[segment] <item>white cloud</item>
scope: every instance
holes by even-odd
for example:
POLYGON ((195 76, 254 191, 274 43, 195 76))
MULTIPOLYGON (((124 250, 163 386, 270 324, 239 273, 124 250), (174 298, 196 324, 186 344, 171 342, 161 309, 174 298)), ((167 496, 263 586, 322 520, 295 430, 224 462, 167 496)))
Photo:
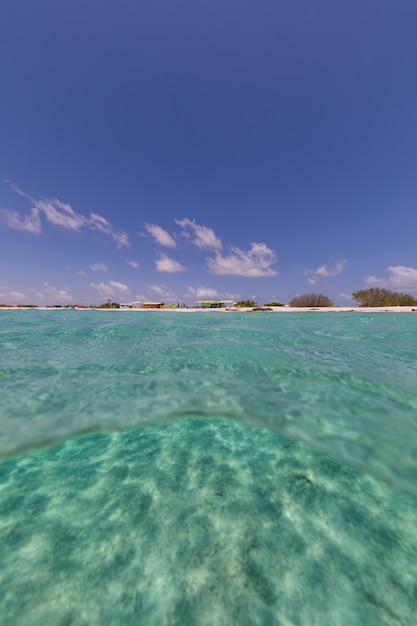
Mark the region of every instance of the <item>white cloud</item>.
POLYGON ((31 288, 29 297, 26 294, 9 287, 2 287, 3 294, 0 294, 7 299, 7 303, 30 304, 34 304, 36 300, 40 305, 47 304, 61 303, 70 304, 74 302, 74 298, 67 287, 60 289, 46 282, 42 282, 42 292, 31 288))
POLYGON ((91 213, 87 221, 88 227, 94 230, 99 231, 112 237, 116 242, 118 250, 123 246, 129 247, 130 245, 128 234, 123 230, 117 232, 113 230, 113 228, 109 221, 105 218, 95 213, 91 213))
MULTIPOLYGON (((43 213, 47 221, 55 225, 71 230, 79 230, 88 223, 88 219, 84 216, 75 212, 70 205, 61 202, 57 199, 53 199, 49 200, 38 200, 34 201, 36 209, 43 213)), ((94 220, 91 225, 94 227, 94 220)))
POLYGON ((40 300, 47 300, 48 302, 53 304, 55 302, 60 303, 62 302, 69 303, 73 302, 74 299, 70 292, 66 289, 59 289, 51 285, 47 282, 43 282, 42 287, 42 294, 38 293, 40 300))
POLYGON ((43 298, 43 293, 34 289, 30 289, 31 293, 34 295, 37 300, 41 301, 43 298))
POLYGON ((69 230, 79 231, 83 228, 101 232, 110 236, 116 241, 118 247, 130 245, 128 235, 125 231, 116 232, 106 218, 95 213, 92 213, 88 216, 75 212, 69 204, 64 203, 57 199, 45 199, 37 200, 19 189, 11 183, 9 183, 12 190, 29 201, 32 206, 28 215, 21 217, 17 211, 12 211, 4 208, 0 211, 4 223, 10 228, 40 234, 42 230, 40 215, 43 215, 47 222, 59 227, 69 230))
POLYGON ((20 300, 27 300, 27 298, 25 294, 21 292, 13 290, 11 290, 8 295, 15 300, 17 299, 20 300))
POLYGON ((241 297, 241 294, 237 293, 223 292, 221 293, 215 289, 208 287, 200 286, 196 288, 189 286, 184 296, 183 296, 185 300, 193 301, 193 303, 204 300, 217 300, 221 299, 238 301, 241 297))
POLYGON ((339 293, 337 296, 338 299, 346 301, 353 302, 352 294, 350 294, 342 292, 343 293, 339 293))
POLYGON ((104 217, 94 213, 91 213, 90 216, 90 220, 89 220, 92 227, 96 230, 98 230, 107 234, 111 233, 111 225, 109 221, 105 218, 104 217))
POLYGON ((130 291, 127 285, 124 284, 119 282, 113 281, 109 281, 109 283, 108 284, 115 289, 122 292, 126 293, 130 291))
POLYGON ((402 291, 409 291, 413 292, 417 291, 417 269, 403 266, 389 266, 387 270, 389 274, 388 278, 380 278, 373 276, 366 276, 366 284, 373 287, 379 287, 402 291))
MULTIPOLYGON (((31 296, 30 298, 24 293, 14 289, 8 286, 0 286, 0 297, 2 300, 2 304, 6 304, 10 305, 15 303, 20 304, 28 304, 30 299, 33 304, 33 297, 31 296)), ((38 296, 42 294, 37 293, 32 290, 30 291, 38 296)))
POLYGON ((315 273, 320 276, 333 276, 341 274, 347 262, 345 259, 338 262, 334 265, 330 267, 324 265, 315 270, 315 273))
POLYGON ((114 281, 110 281, 107 283, 101 282, 97 284, 93 282, 90 283, 90 286, 98 291, 101 296, 108 298, 116 295, 116 293, 125 295, 130 293, 128 286, 119 282, 114 281))
POLYGON ((132 267, 136 269, 139 268, 139 263, 137 261, 131 260, 133 261, 127 261, 127 264, 132 267))
POLYGON ((93 272, 108 272, 109 270, 109 269, 105 263, 94 263, 94 265, 90 265, 90 270, 93 270, 93 272))
POLYGON ((113 239, 115 240, 117 244, 117 248, 119 249, 123 246, 129 247, 131 245, 129 239, 129 235, 124 230, 117 232, 113 232, 112 235, 113 239))
POLYGON ((39 210, 32 208, 29 215, 21 217, 17 212, 6 209, 0 209, 0 213, 1 221, 8 227, 12 229, 29 232, 35 234, 40 234, 42 231, 41 222, 39 216, 39 210))
POLYGON ((317 284, 322 277, 326 277, 340 275, 345 267, 348 260, 344 259, 343 260, 337 261, 334 265, 330 266, 323 265, 316 269, 310 269, 305 271, 304 274, 307 278, 308 282, 313 285, 317 284))
POLYGON ((162 272, 174 273, 184 271, 187 269, 178 262, 171 259, 164 253, 160 255, 160 258, 155 261, 157 271, 162 272))
POLYGON ((271 265, 276 262, 276 254, 263 243, 252 243, 250 250, 246 251, 240 249, 236 247, 231 248, 231 254, 227 256, 223 256, 217 252, 214 258, 208 259, 208 267, 210 272, 214 274, 221 275, 229 274, 250 277, 261 277, 274 276, 279 273, 272 269, 271 265))
POLYGON ((201 226, 195 223, 195 221, 187 218, 184 218, 180 220, 176 219, 175 222, 185 230, 181 231, 183 236, 191 240, 193 244, 202 249, 207 249, 220 250, 222 247, 222 242, 215 234, 213 230, 205 226, 201 226), (191 230, 194 236, 193 238, 187 229, 187 228, 191 230))
POLYGON ((96 271, 108 272, 108 267, 106 264, 100 263, 96 263, 94 264, 89 266, 91 270, 96 271))
POLYGON ((201 286, 196 288, 188 287, 187 292, 184 297, 191 300, 191 299, 195 302, 202 300, 216 299, 220 297, 220 295, 218 291, 212 288, 201 286))
POLYGON ((241 293, 224 292, 222 295, 222 298, 225 299, 237 301, 243 298, 241 293))
POLYGON ((177 300, 177 295, 169 288, 164 285, 159 285, 153 284, 155 285, 150 285, 148 289, 152 293, 153 297, 158 297, 162 300, 170 299, 177 300))
POLYGON ((150 224, 146 224, 145 226, 147 230, 157 242, 161 245, 168 247, 175 248, 176 244, 175 240, 172 238, 170 234, 161 227, 157 225, 150 224))

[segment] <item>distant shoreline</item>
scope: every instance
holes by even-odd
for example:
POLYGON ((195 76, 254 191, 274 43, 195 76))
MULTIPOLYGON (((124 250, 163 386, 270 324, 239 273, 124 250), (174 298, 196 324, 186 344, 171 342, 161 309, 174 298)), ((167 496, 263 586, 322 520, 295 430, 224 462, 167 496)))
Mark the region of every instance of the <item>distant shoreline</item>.
MULTIPOLYGON (((393 313, 406 313, 417 312, 417 307, 407 306, 379 307, 284 307, 258 307, 265 310, 257 311, 250 307, 206 308, 173 308, 152 309, 148 308, 144 309, 140 308, 102 308, 96 307, 75 309, 79 311, 112 311, 136 313, 139 312, 144 312, 189 313, 193 312, 202 313, 234 313, 238 312, 243 313, 249 312, 270 313, 274 312, 283 313, 300 313, 309 312, 332 313, 345 313, 349 312, 360 313, 380 313, 384 312, 393 313)), ((23 306, 15 307, 11 306, 9 307, 0 307, 0 310, 15 311, 22 310, 63 311, 74 310, 64 307, 27 307, 23 306)))

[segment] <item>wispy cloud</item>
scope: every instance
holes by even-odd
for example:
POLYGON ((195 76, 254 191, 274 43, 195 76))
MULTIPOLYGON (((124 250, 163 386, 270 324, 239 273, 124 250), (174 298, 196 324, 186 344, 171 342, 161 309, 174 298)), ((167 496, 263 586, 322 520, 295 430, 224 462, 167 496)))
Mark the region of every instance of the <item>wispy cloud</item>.
POLYGON ((189 286, 186 293, 183 295, 184 299, 196 302, 203 300, 217 300, 222 299, 233 300, 237 301, 241 298, 241 294, 237 293, 224 292, 220 293, 219 291, 213 288, 209 287, 200 286, 195 288, 191 286, 189 286))
POLYGON ((220 253, 216 253, 215 257, 208 259, 208 268, 211 273, 219 275, 236 275, 250 277, 263 277, 274 276, 279 273, 270 267, 276 262, 276 255, 274 251, 269 248, 263 243, 252 243, 250 248, 247 252, 236 247, 231 247, 231 254, 223 257, 220 253))
POLYGON ((366 276, 366 284, 373 287, 381 287, 396 290, 417 292, 417 269, 404 266, 389 266, 387 269, 389 276, 385 278, 380 278, 373 276, 366 276))
POLYGON ((7 286, 0 286, 0 297, 5 298, 7 305, 15 302, 19 304, 32 304, 37 303, 42 305, 47 304, 62 303, 69 304, 74 302, 74 298, 67 286, 61 289, 49 284, 48 282, 43 282, 40 290, 32 289, 29 290, 29 295, 7 286))
POLYGON ((13 299, 17 300, 19 299, 24 300, 26 299, 26 295, 20 291, 15 291, 13 288, 10 292, 9 290, 9 297, 10 295, 13 299))
POLYGON ((108 272, 108 267, 106 264, 102 263, 96 263, 94 264, 89 266, 91 270, 96 271, 108 272))
POLYGON ((47 301, 50 303, 56 302, 59 303, 70 303, 74 301, 74 299, 72 295, 67 288, 63 289, 56 288, 55 286, 51 285, 47 282, 43 282, 42 287, 42 291, 40 295, 40 299, 47 301))
POLYGON ((122 283, 114 281, 110 281, 107 283, 101 282, 97 284, 93 282, 90 283, 90 286, 98 291, 100 296, 104 297, 109 298, 117 294, 120 295, 126 295, 130 293, 128 286, 122 283))
POLYGON ((207 267, 211 273, 219 275, 236 275, 250 277, 263 277, 274 276, 279 273, 271 267, 276 261, 276 255, 274 251, 267 247, 266 243, 251 243, 250 250, 243 250, 237 247, 230 247, 230 254, 220 254, 223 247, 221 239, 217 237, 213 230, 209 227, 197 224, 195 221, 188 218, 184 218, 174 220, 183 229, 181 235, 197 247, 201 249, 206 249, 214 251, 214 257, 207 259, 207 267))
POLYGON ((41 223, 38 209, 32 208, 29 214, 22 217, 16 212, 8 209, 2 208, 0 211, 0 217, 5 226, 12 229, 23 231, 35 234, 40 234, 42 231, 41 223))
POLYGON ((63 203, 57 199, 51 199, 49 200, 38 200, 34 201, 35 204, 40 213, 43 213, 47 221, 53 225, 62 227, 66 229, 79 231, 84 226, 90 224, 93 229, 102 230, 102 228, 97 228, 95 220, 90 220, 81 214, 76 213, 71 207, 70 205, 63 203))
POLYGON ((324 265, 318 268, 315 272, 318 276, 333 276, 341 274, 346 264, 346 260, 341 260, 333 266, 329 267, 328 267, 324 265))
POLYGON ((342 292, 337 295, 337 297, 338 299, 344 301, 353 302, 352 294, 342 292))
POLYGON ((182 235, 191 241, 196 247, 203 249, 209 249, 218 250, 222 249, 222 241, 217 237, 212 229, 207 227, 196 224, 195 221, 187 218, 184 218, 180 220, 176 219, 175 222, 183 228, 182 235))
POLYGON ((11 289, 6 292, 0 294, 3 297, 7 298, 7 302, 5 302, 5 304, 9 304, 13 303, 17 301, 17 303, 27 302, 28 299, 26 295, 22 292, 20 292, 16 290, 11 289))
POLYGON ((160 256, 160 258, 155 261, 157 271, 161 272, 174 273, 181 272, 186 270, 186 268, 176 261, 169 258, 166 254, 162 253, 160 256))
POLYGON ((316 269, 310 269, 305 271, 304 274, 307 278, 308 282, 313 285, 317 284, 321 278, 340 275, 343 271, 348 260, 344 259, 338 261, 334 264, 330 266, 323 265, 316 269))
POLYGON ((207 287, 202 286, 195 288, 189 286, 187 292, 184 297, 188 299, 193 300, 196 302, 200 300, 211 299, 216 299, 220 297, 219 292, 215 289, 207 287))
POLYGON ((123 230, 115 231, 109 221, 105 218, 95 213, 91 213, 87 221, 87 226, 93 230, 99 231, 113 238, 117 245, 117 248, 121 248, 124 246, 129 247, 130 243, 128 234, 123 230))
POLYGON ((131 245, 129 240, 129 236, 127 232, 123 231, 118 231, 120 232, 114 232, 111 234, 113 239, 116 241, 117 247, 119 249, 120 249, 124 246, 128 247, 131 245))
POLYGON ((138 267, 139 269, 139 263, 137 261, 131 260, 133 261, 127 261, 127 264, 133 268, 137 269, 138 267))
POLYGON ((115 231, 109 221, 105 218, 95 213, 91 213, 87 216, 73 210, 69 204, 64 203, 57 199, 45 199, 37 200, 8 181, 5 181, 10 185, 11 189, 21 196, 27 199, 32 206, 31 207, 28 214, 22 216, 16 211, 8 209, 1 209, 0 212, 3 222, 10 228, 38 234, 42 233, 42 225, 40 217, 42 215, 46 222, 65 229, 75 231, 79 231, 83 229, 88 229, 101 232, 113 238, 119 248, 130 245, 128 234, 124 231, 115 231))
POLYGON ((172 248, 176 248, 176 242, 168 232, 161 227, 157 225, 151 224, 146 224, 145 226, 150 235, 154 238, 157 243, 163 246, 172 248))
POLYGON ((154 284, 149 286, 149 291, 152 295, 152 297, 157 297, 163 300, 178 300, 178 296, 168 287, 164 285, 158 285, 154 284))
POLYGON ((90 224, 94 229, 102 232, 108 234, 111 230, 111 225, 109 221, 104 217, 94 213, 91 213, 89 219, 90 224))

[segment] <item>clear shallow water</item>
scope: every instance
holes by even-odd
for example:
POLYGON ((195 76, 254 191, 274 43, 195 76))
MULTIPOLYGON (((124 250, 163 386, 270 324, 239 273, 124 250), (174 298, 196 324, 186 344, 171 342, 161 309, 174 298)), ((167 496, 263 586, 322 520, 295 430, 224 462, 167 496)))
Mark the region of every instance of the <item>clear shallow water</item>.
POLYGON ((0 613, 4 624, 386 624, 414 624, 417 607, 416 399, 417 316, 410 314, 251 314, 151 312, 15 311, 0 313, 0 366, 2 453, 0 493, 0 613), (113 430, 73 440, 73 434, 104 429, 113 430), (42 450, 35 449, 59 440, 64 442, 42 450))
POLYGON ((153 425, 118 434, 100 434, 69 441, 55 448, 3 462, 1 476, 0 605, 3 624, 47 626, 111 624, 239 626, 294 624, 310 626, 415 624, 417 605, 417 513, 416 500, 305 446, 263 430, 252 430, 236 422, 190 419, 162 425, 153 425))
POLYGON ((90 311, 0 311, 0 455, 5 456, 33 447, 38 447, 76 434, 105 429, 123 429, 157 421, 196 415, 234 419, 272 430, 309 444, 417 494, 417 315, 381 313, 372 315, 353 313, 266 313, 90 311))

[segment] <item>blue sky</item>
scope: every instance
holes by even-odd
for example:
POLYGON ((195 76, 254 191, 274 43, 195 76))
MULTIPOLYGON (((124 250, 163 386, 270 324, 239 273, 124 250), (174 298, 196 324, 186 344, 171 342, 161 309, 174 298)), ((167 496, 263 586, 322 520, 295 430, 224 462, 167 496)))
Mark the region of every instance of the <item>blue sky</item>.
POLYGON ((121 302, 145 299, 192 303, 202 299, 256 299, 260 304, 276 300, 287 303, 295 294, 322 292, 339 305, 351 305, 351 292, 376 285, 417 295, 417 1, 256 0, 89 0, 2 0, 0 31, 0 303, 100 304, 108 298, 121 302))

